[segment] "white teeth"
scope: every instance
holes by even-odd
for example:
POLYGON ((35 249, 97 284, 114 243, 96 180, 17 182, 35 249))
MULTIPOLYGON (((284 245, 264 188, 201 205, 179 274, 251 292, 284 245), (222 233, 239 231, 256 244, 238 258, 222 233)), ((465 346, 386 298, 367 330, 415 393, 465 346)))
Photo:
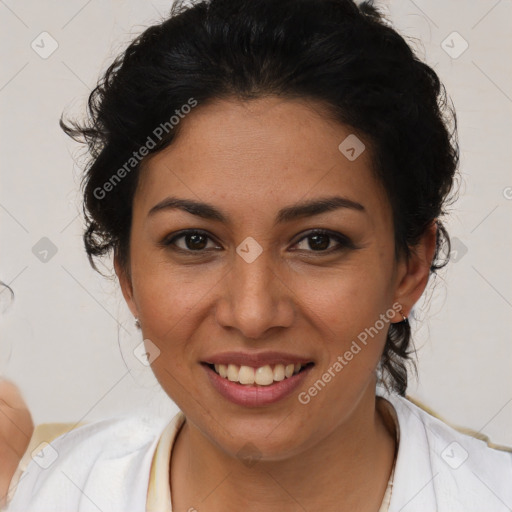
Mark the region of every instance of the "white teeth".
POLYGON ((221 376, 225 378, 227 377, 227 366, 223 364, 219 364, 218 367, 218 372, 220 375, 221 376))
POLYGON ((285 370, 284 365, 280 364, 277 364, 274 369, 273 376, 273 380, 276 381, 281 381, 285 379, 285 370))
POLYGON ((262 386, 266 386, 270 385, 274 382, 278 382, 290 377, 298 373, 302 367, 301 363, 293 364, 292 363, 287 365, 279 364, 273 366, 267 365, 258 368, 254 368, 249 366, 240 366, 233 364, 214 364, 215 371, 222 377, 231 381, 246 385, 251 385, 256 384, 262 386))
POLYGON ((239 367, 233 364, 229 364, 227 368, 227 377, 229 380, 234 382, 238 381, 239 375, 239 367))
POLYGON ((269 385, 273 383, 273 370, 269 365, 265 365, 267 366, 259 367, 255 372, 255 377, 254 382, 259 385, 269 385))
POLYGON ((242 384, 253 384, 255 381, 255 372, 253 368, 248 366, 241 366, 239 371, 238 382, 242 384))

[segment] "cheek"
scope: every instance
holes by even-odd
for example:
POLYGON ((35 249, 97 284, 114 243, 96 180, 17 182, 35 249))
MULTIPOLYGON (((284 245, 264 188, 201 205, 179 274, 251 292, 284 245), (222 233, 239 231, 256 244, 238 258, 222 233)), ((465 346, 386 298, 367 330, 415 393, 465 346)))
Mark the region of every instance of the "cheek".
POLYGON ((190 369, 202 370, 197 363, 197 348, 193 342, 196 330, 201 322, 200 317, 204 305, 200 299, 206 300, 205 292, 212 287, 202 284, 203 277, 187 278, 187 273, 173 271, 164 265, 159 269, 146 267, 144 273, 134 278, 137 294, 137 298, 144 339, 149 339, 159 350, 158 356, 151 364, 153 373, 169 396, 180 406, 184 406, 190 399, 190 393, 197 394, 200 390, 194 389, 195 381, 190 378, 190 369))
POLYGON ((302 289, 297 292, 297 296, 303 297, 306 303, 301 314, 306 315, 315 323, 324 355, 321 362, 321 372, 329 382, 327 392, 318 402, 334 400, 338 405, 337 410, 355 402, 357 393, 365 388, 364 384, 373 374, 383 351, 393 311, 386 315, 390 307, 390 290, 385 279, 386 272, 375 262, 371 265, 352 265, 333 275, 305 280, 302 289))
POLYGON ((199 396, 201 390, 196 388, 196 381, 191 376, 190 369, 200 370, 197 360, 197 348, 194 343, 196 332, 204 314, 207 301, 215 280, 208 278, 208 273, 190 268, 177 270, 166 263, 159 262, 150 266, 146 265, 138 275, 134 273, 133 278, 144 336, 158 347, 159 355, 151 364, 152 371, 162 387, 175 403, 182 408, 186 407, 195 396, 199 396))
POLYGON ((301 403, 308 402, 311 411, 323 416, 327 425, 337 425, 361 398, 373 376, 383 350, 392 312, 386 318, 386 313, 390 307, 385 287, 372 272, 361 273, 355 268, 336 279, 326 279, 316 288, 308 303, 309 312, 303 311, 315 324, 322 355, 314 380, 302 389, 301 403))
POLYGON ((324 329, 335 339, 346 339, 357 335, 361 330, 374 324, 380 314, 385 312, 389 306, 390 288, 385 276, 385 269, 380 267, 376 261, 371 264, 363 264, 359 262, 344 267, 337 272, 310 274, 295 282, 294 290, 296 299, 301 302, 304 308, 303 314, 307 315, 308 311, 313 312, 315 317, 322 323, 324 329))
POLYGON ((144 265, 136 266, 133 275, 135 297, 140 314, 145 326, 158 338, 165 339, 167 334, 177 325, 187 323, 187 318, 195 315, 200 310, 218 279, 214 273, 189 266, 176 266, 164 261, 150 261, 146 260, 144 265))

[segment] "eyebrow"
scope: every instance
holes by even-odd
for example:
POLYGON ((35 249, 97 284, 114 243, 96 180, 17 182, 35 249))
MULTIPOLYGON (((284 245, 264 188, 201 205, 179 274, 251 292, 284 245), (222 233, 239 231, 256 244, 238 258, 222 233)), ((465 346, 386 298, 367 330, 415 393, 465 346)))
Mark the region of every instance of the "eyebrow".
MULTIPOLYGON (((365 207, 361 204, 355 201, 339 196, 331 196, 298 203, 281 209, 276 216, 275 225, 280 224, 301 218, 310 217, 343 208, 359 211, 363 213, 367 213, 365 207)), ((167 197, 152 207, 148 213, 148 217, 152 216, 159 212, 169 210, 178 209, 208 220, 213 220, 228 224, 229 218, 218 209, 210 204, 189 199, 182 199, 174 197, 167 197)))

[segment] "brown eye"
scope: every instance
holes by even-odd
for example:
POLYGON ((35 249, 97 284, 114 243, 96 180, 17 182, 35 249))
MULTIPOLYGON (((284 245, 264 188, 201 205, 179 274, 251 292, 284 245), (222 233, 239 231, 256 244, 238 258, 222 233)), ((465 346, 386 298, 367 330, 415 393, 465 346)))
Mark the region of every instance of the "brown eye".
POLYGON ((189 231, 184 231, 163 242, 165 246, 173 246, 182 251, 189 252, 201 252, 209 249, 219 247, 215 245, 208 247, 208 242, 213 242, 207 234, 201 231, 193 230, 187 230, 189 231))
POLYGON ((328 249, 331 241, 331 237, 327 235, 323 234, 317 234, 307 237, 307 239, 309 242, 309 247, 314 250, 323 250, 328 249))
POLYGON ((207 237, 201 234, 194 233, 192 234, 188 234, 183 236, 185 243, 187 249, 194 250, 200 250, 204 249, 207 245, 207 237))
POLYGON ((339 250, 355 247, 350 239, 340 233, 334 233, 324 230, 316 230, 310 232, 299 241, 294 247, 297 247, 297 250, 304 250, 310 252, 324 252, 328 253, 339 250), (334 246, 330 246, 332 242, 335 242, 334 246), (299 244, 303 244, 302 248, 299 244))

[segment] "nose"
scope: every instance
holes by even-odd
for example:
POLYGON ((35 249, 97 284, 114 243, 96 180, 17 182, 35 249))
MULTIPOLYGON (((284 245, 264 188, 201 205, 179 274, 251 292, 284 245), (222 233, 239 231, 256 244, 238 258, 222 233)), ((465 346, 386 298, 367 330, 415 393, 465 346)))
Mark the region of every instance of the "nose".
POLYGON ((248 262, 236 253, 232 267, 222 282, 222 290, 216 308, 216 319, 218 324, 225 328, 236 328, 244 338, 251 339, 264 338, 269 330, 280 327, 288 327, 292 325, 295 313, 294 309, 293 292, 278 273, 276 264, 271 261, 271 254, 267 251, 263 251, 254 261, 248 262))

